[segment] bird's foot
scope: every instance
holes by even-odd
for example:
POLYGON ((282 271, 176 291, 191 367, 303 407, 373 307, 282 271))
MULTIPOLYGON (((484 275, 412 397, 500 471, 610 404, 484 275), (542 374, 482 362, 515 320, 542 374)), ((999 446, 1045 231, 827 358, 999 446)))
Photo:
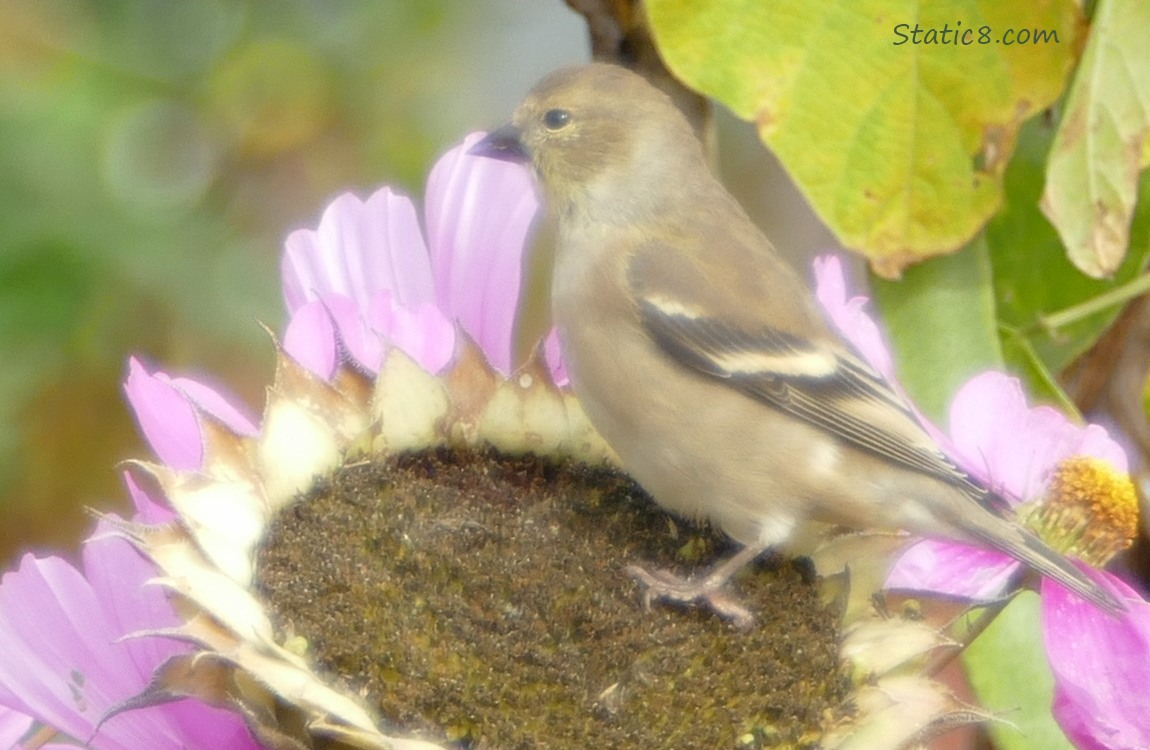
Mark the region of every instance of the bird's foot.
POLYGON ((695 604, 704 606, 719 616, 730 621, 740 630, 747 630, 754 622, 754 616, 733 594, 726 590, 727 576, 718 579, 714 573, 698 579, 684 578, 664 569, 648 570, 635 564, 625 567, 626 574, 643 586, 643 603, 646 608, 650 608, 652 601, 659 600, 682 604, 695 604))

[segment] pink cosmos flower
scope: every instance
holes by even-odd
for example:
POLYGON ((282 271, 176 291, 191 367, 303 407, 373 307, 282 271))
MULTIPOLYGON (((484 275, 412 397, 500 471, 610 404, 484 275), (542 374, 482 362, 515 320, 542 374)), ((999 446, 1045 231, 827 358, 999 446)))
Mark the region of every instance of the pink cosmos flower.
POLYGON ((84 546, 80 569, 57 557, 24 556, 16 570, 5 574, 0 585, 0 638, 4 644, 0 666, 0 747, 9 747, 31 727, 31 717, 96 750, 137 750, 142 747, 177 750, 192 747, 258 748, 236 714, 188 699, 145 710, 115 714, 100 726, 99 721, 110 708, 142 691, 161 662, 189 647, 171 639, 132 634, 173 626, 179 622, 160 587, 146 584, 156 572, 128 542, 108 534, 112 527, 104 520, 84 546))
POLYGON ((377 373, 387 344, 398 346, 430 372, 439 373, 454 355, 456 323, 479 344, 493 366, 505 375, 513 369, 512 346, 524 255, 538 204, 528 173, 521 166, 471 155, 467 152, 484 134, 473 133, 434 164, 427 183, 424 214, 426 241, 411 200, 384 187, 363 201, 350 194, 341 195, 326 209, 317 230, 300 229, 288 236, 282 267, 284 293, 291 319, 283 341, 289 354, 322 377, 330 378, 344 353, 369 372, 377 373))
MULTIPOLYGON (((960 466, 1014 504, 1040 496, 1051 475, 1060 462, 1078 455, 1105 460, 1116 472, 1127 472, 1127 461, 1124 451, 1097 425, 1076 426, 1051 407, 1029 407, 1018 380, 994 371, 973 377, 958 391, 950 407, 950 455, 960 466)), ((937 591, 963 598, 989 600, 1001 595, 1022 564, 1001 553, 952 542, 926 540, 909 549, 889 576, 887 587, 937 591)))
MULTIPOLYGON (((1144 687, 1150 683, 1150 605, 1136 592, 1110 573, 1081 566, 1083 570, 1129 608, 1119 617, 1110 616, 1046 578, 1040 585, 1044 645, 1055 680, 1053 714, 1065 733, 1079 748, 1108 749, 1150 747, 1150 696, 1144 687)), ((1099 459, 1119 474, 1128 471, 1126 454, 1101 426, 1077 426, 1051 407, 1029 407, 1018 380, 994 371, 975 376, 960 389, 950 407, 950 435, 922 421, 957 464, 1015 504, 1041 496, 1056 468, 1065 460, 1077 457, 1099 459)), ((885 582, 889 588, 939 592, 975 600, 990 600, 1004 593, 1020 564, 999 552, 951 542, 924 540, 915 544, 899 560, 885 582)), ((814 262, 818 298, 834 325, 878 371, 896 385, 891 358, 877 325, 865 312, 866 297, 847 297, 840 261, 825 255, 814 262)))

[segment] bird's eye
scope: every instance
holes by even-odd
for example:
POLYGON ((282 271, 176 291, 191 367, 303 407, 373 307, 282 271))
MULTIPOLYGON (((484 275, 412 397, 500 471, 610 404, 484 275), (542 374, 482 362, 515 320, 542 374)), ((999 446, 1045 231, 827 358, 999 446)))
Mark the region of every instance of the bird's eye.
POLYGON ((571 116, 569 111, 562 109, 551 109, 544 113, 543 118, 544 125, 550 130, 558 130, 566 126, 571 121, 571 116))

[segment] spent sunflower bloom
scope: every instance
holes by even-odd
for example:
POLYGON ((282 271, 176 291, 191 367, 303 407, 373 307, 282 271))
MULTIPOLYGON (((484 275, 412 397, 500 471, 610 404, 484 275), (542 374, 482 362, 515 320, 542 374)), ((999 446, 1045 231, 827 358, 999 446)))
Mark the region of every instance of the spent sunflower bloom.
MULTIPOLYGON (((1082 748, 1150 747, 1150 698, 1142 687, 1150 683, 1150 606, 1141 594, 1101 567, 1129 545, 1137 530, 1138 508, 1134 487, 1127 474, 1127 455, 1101 425, 1077 425, 1049 406, 1030 407, 1017 379, 992 370, 973 377, 959 389, 949 409, 949 434, 943 433, 923 418, 923 422, 957 464, 1009 502, 1019 518, 1056 549, 1079 561, 1082 569, 1126 606, 1126 612, 1112 617, 1047 578, 1039 582, 1043 642, 1055 682, 1053 715, 1069 739, 1082 748)), ((923 539, 899 557, 886 579, 888 589, 933 593, 973 601, 992 601, 1010 592, 1023 572, 1015 560, 995 551, 947 541, 923 539)), ((876 369, 894 382, 893 364, 877 324, 867 315, 865 297, 847 297, 839 259, 827 256, 815 262, 819 299, 838 329, 876 369)))
MULTIPOLYGON (((438 253, 434 231, 426 251, 408 203, 384 189, 364 203, 345 195, 328 209, 317 231, 302 230, 289 237, 284 263, 284 288, 291 319, 259 429, 245 421, 229 424, 229 409, 185 386, 182 393, 200 416, 180 441, 205 446, 192 473, 174 473, 160 446, 153 446, 168 466, 137 465, 180 512, 180 533, 128 530, 129 535, 155 560, 179 595, 193 602, 214 625, 190 619, 180 633, 214 653, 240 654, 229 661, 305 718, 309 732, 369 747, 427 747, 423 738, 378 730, 363 702, 315 670, 298 652, 307 635, 277 633, 251 586, 256 545, 277 512, 318 475, 359 454, 385 455, 437 446, 495 445, 506 452, 573 456, 591 464, 612 459, 568 394, 554 386, 564 380, 551 336, 526 367, 510 372, 509 351, 514 318, 492 312, 492 306, 516 306, 518 281, 470 268, 469 277, 495 279, 479 287, 489 298, 482 304, 453 302, 452 273, 442 270, 454 257, 473 265, 486 256, 477 252, 438 253), (229 513, 208 515, 200 509, 221 505, 211 497, 225 498, 255 523, 234 524, 229 513), (239 455, 257 456, 254 464, 221 460, 239 455), (457 323, 467 336, 444 326, 445 319, 457 323), (442 357, 444 340, 452 343, 452 357, 442 357), (405 315, 416 325, 393 325, 405 315)), ((853 708, 822 727, 825 747, 883 747, 928 736, 955 724, 983 719, 983 714, 960 703, 915 668, 927 655, 949 645, 938 633, 917 623, 853 614, 841 640, 840 656, 858 683, 844 704, 853 708)), ((486 196, 465 173, 471 138, 433 170, 428 201, 437 174, 451 175, 442 181, 486 196)), ((247 718, 261 737, 279 737, 284 727, 250 714, 247 718)), ((600 694, 605 706, 636 688, 615 682, 600 694)), ((753 726, 742 738, 753 747, 771 727, 753 726)), ((446 730, 467 737, 467 722, 455 719, 446 730)), ((144 408, 132 401, 141 420, 165 410, 144 408)), ((512 262, 503 268, 521 267, 522 236, 512 262)), ((178 386, 188 382, 156 374, 153 379, 178 386)), ((511 195, 495 193, 498 205, 516 204, 511 195)), ((252 695, 243 692, 238 703, 252 703, 252 695)), ((144 434, 166 434, 158 425, 144 434)))

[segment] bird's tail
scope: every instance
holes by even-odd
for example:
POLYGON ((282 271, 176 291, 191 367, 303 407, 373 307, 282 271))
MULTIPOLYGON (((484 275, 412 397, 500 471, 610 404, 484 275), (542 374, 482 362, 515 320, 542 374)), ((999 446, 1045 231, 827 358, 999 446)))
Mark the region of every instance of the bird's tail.
POLYGON ((976 542, 999 550, 1086 599, 1111 615, 1126 611, 1125 605, 1091 579, 1069 559, 1053 549, 1038 537, 1017 523, 1005 519, 984 508, 975 518, 965 517, 961 525, 963 531, 976 542))

